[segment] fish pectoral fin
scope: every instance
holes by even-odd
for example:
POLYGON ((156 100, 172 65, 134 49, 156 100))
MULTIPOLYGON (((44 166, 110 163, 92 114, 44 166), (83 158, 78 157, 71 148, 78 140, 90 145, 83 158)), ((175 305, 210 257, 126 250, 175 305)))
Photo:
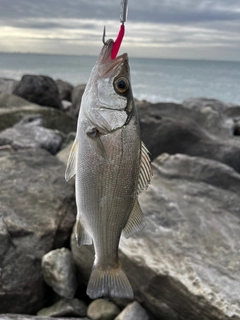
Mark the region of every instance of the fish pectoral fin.
POLYGON ((127 222, 123 230, 123 233, 126 238, 128 238, 134 234, 135 233, 143 229, 145 225, 144 218, 142 211, 139 204, 138 200, 136 200, 135 204, 127 222))
POLYGON ((68 181, 76 174, 77 155, 77 152, 78 146, 76 138, 72 146, 69 156, 65 173, 65 180, 68 181))
POLYGON ((99 132, 94 136, 96 137, 89 137, 91 146, 92 149, 96 152, 108 163, 109 163, 108 155, 107 154, 103 143, 100 136, 99 132))
POLYGON ((91 245, 92 243, 92 238, 85 228, 84 227, 81 222, 79 218, 77 218, 77 220, 75 228, 75 235, 77 242, 77 244, 79 247, 83 245, 91 245))
POLYGON ((138 192, 139 194, 142 190, 146 190, 151 181, 152 175, 151 161, 149 156, 149 152, 143 142, 141 142, 141 150, 140 169, 138 185, 138 192))

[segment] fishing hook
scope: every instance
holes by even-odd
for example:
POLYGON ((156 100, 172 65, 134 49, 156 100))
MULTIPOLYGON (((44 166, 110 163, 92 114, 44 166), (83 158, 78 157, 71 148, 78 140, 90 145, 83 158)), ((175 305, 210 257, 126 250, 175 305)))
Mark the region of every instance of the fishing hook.
POLYGON ((105 41, 106 33, 106 27, 104 26, 102 40, 103 44, 105 45, 108 43, 105 41))

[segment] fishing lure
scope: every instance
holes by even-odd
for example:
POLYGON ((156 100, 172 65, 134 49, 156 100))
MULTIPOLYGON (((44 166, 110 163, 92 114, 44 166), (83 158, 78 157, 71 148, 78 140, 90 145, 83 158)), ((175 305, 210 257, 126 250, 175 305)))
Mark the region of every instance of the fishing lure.
MULTIPOLYGON (((120 11, 120 21, 121 23, 119 32, 117 37, 113 44, 111 55, 111 60, 115 59, 117 55, 121 45, 125 32, 125 27, 124 23, 125 23, 127 19, 128 7, 128 0, 121 0, 120 11)), ((106 32, 105 26, 104 25, 103 38, 103 43, 106 44, 105 40, 106 32)))

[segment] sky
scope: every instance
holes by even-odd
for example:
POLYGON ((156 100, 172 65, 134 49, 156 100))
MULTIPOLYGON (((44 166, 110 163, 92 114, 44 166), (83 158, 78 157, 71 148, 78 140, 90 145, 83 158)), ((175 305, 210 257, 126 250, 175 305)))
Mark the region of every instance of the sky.
MULTIPOLYGON (((240 0, 129 0, 129 10, 125 36, 121 50, 135 57, 195 59, 228 60, 235 60, 240 61, 240 0)), ((106 39, 116 37, 120 26, 119 18, 120 0, 0 0, 0 52, 23 52, 84 55, 97 55, 102 47, 102 38, 103 26, 106 26, 107 35, 106 39)))

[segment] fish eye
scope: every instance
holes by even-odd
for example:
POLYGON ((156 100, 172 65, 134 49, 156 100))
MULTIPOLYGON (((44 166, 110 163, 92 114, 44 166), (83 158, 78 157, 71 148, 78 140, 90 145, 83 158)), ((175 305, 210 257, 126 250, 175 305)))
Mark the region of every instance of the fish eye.
POLYGON ((117 93, 124 93, 128 90, 129 86, 129 82, 127 78, 123 77, 121 77, 117 79, 114 82, 114 86, 117 93))

